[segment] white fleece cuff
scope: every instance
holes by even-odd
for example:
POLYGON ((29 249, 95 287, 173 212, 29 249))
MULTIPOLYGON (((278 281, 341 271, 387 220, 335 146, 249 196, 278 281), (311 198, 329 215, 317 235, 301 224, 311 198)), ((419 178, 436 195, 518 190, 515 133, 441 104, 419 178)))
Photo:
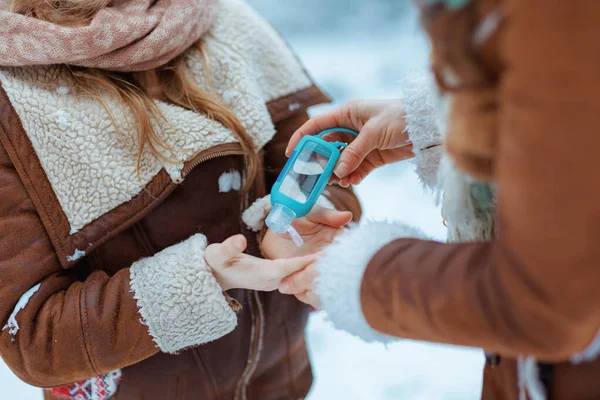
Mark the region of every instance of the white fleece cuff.
POLYGON ((436 84, 431 74, 426 71, 419 71, 408 74, 403 83, 403 96, 404 108, 406 113, 407 131, 415 152, 418 152, 431 146, 441 144, 442 140, 438 127, 436 119, 436 109, 435 105, 436 93, 436 84))
POLYGON ((325 254, 316 265, 320 274, 317 287, 317 293, 321 299, 322 306, 328 317, 335 327, 348 332, 368 342, 376 341, 387 342, 393 339, 376 331, 369 326, 362 311, 361 300, 361 285, 363 276, 368 265, 375 254, 383 247, 392 241, 401 238, 427 238, 423 232, 415 228, 400 223, 370 222, 360 226, 353 226, 337 238, 335 242, 326 248, 325 254))
POLYGON ((205 235, 197 234, 182 242, 170 247, 151 257, 137 261, 130 267, 131 288, 138 303, 139 311, 153 339, 164 353, 175 353, 187 348, 200 345, 217 339, 231 332, 237 326, 237 318, 223 294, 222 289, 203 258, 207 242, 205 235))
POLYGON ((443 151, 441 146, 442 140, 436 118, 436 108, 435 104, 436 94, 435 82, 431 74, 426 71, 419 71, 408 74, 404 81, 403 88, 403 98, 406 115, 407 131, 410 140, 413 144, 413 150, 415 154, 414 163, 416 167, 416 172, 425 188, 435 190, 437 186, 437 172, 443 151))
MULTIPOLYGON (((272 205, 270 199, 270 194, 257 200, 247 209, 246 209, 242 215, 242 219, 248 228, 255 232, 257 232, 263 229, 267 217, 272 208, 272 205)), ((316 205, 326 208, 335 209, 335 207, 331 201, 324 195, 319 197, 316 205)))
POLYGON ((415 170, 424 188, 434 192, 439 189, 439 179, 438 181, 440 163, 444 153, 443 146, 437 146, 428 149, 419 151, 415 156, 413 162, 415 165, 415 170))

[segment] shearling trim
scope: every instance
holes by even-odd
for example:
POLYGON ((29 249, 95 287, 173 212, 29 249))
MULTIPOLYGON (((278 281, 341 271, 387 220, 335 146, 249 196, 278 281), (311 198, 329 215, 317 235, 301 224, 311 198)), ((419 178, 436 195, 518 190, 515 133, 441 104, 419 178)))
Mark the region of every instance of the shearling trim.
POLYGON ((251 206, 244 211, 242 215, 242 219, 248 228, 255 232, 258 232, 263 229, 265 222, 266 217, 272 208, 272 205, 270 199, 270 195, 268 195, 256 200, 251 206))
MULTIPOLYGON (((259 232, 264 228, 266 219, 272 208, 272 205, 270 199, 270 194, 257 200, 247 209, 242 213, 242 219, 248 228, 255 232, 259 232)), ((333 204, 326 196, 322 195, 317 201, 316 205, 324 208, 335 209, 333 204)))
POLYGON ((484 241, 489 240, 493 237, 495 225, 494 214, 490 212, 482 213, 478 212, 473 199, 470 195, 473 179, 458 170, 447 154, 442 158, 438 174, 438 179, 439 185, 443 191, 442 200, 442 214, 446 222, 448 229, 448 240, 451 242, 463 242, 484 241))
MULTIPOLYGON (((171 164, 155 157, 148 151, 143 155, 139 175, 137 169, 137 136, 131 130, 131 116, 129 112, 124 113, 115 99, 104 98, 107 108, 111 110, 120 130, 118 134, 105 109, 95 99, 77 96, 72 89, 74 84, 61 66, 0 69, 0 80, 22 123, 69 225, 66 231, 75 235, 93 221, 136 197, 162 169, 166 170, 173 182, 181 182, 184 162, 203 150, 222 144, 236 141, 234 135, 220 124, 194 112, 160 102, 156 104, 169 122, 162 127, 162 138, 174 151, 165 151, 167 157, 176 163, 171 164)), ((197 50, 192 49, 186 55, 191 74, 206 91, 210 89, 205 77, 210 70, 212 88, 236 114, 259 148, 271 139, 275 131, 266 103, 312 87, 312 83, 290 50, 273 29, 243 2, 236 0, 223 0, 221 9, 213 28, 203 39, 206 51, 210 54, 208 69, 197 50)), ((71 252, 63 256, 65 263, 71 252)))
POLYGON ((436 118, 436 109, 437 93, 434 79, 428 71, 419 71, 408 74, 404 81, 403 94, 404 107, 406 112, 407 132, 412 143, 415 156, 413 160, 418 175, 425 189, 435 191, 437 187, 437 172, 443 151, 440 145, 442 141, 436 118))
POLYGON ((408 74, 404 81, 403 90, 403 96, 404 108, 406 113, 407 131, 413 146, 415 153, 432 146, 441 144, 441 135, 436 122, 436 115, 435 99, 436 95, 435 82, 431 74, 426 71, 420 71, 408 74))
POLYGON ((438 172, 441 160, 444 153, 443 147, 441 145, 419 151, 415 155, 413 162, 415 165, 415 170, 422 184, 424 189, 434 192, 439 189, 438 182, 438 172))
POLYGON ((205 235, 197 234, 183 242, 167 248, 154 256, 135 262, 130 269, 131 281, 130 285, 138 304, 143 321, 148 327, 150 334, 161 350, 166 353, 176 353, 184 349, 213 341, 231 332, 237 325, 236 315, 230 306, 221 288, 204 259, 204 250, 208 244, 205 235))
POLYGON ((366 269, 370 261, 379 250, 392 241, 401 238, 426 238, 425 234, 418 229, 399 223, 371 222, 364 225, 351 228, 337 238, 335 242, 326 248, 325 254, 318 263, 317 267, 320 275, 318 281, 317 292, 321 299, 322 306, 328 317, 336 328, 344 330, 368 342, 387 342, 393 339, 372 329, 366 320, 362 310, 361 301, 361 283, 366 269))
POLYGON ((266 20, 244 1, 238 0, 221 0, 221 10, 213 26, 204 40, 211 43, 209 50, 218 47, 228 52, 220 57, 211 56, 212 68, 210 68, 211 78, 216 87, 228 89, 234 88, 239 92, 255 92, 261 99, 263 105, 272 100, 278 99, 311 87, 313 84, 296 57, 285 42, 266 20), (222 79, 227 77, 235 75, 244 81, 244 86, 218 84, 222 79))
POLYGON ((571 362, 574 364, 579 364, 585 362, 589 362, 595 360, 600 354, 600 330, 597 335, 589 346, 583 351, 579 353, 575 354, 571 357, 571 362))

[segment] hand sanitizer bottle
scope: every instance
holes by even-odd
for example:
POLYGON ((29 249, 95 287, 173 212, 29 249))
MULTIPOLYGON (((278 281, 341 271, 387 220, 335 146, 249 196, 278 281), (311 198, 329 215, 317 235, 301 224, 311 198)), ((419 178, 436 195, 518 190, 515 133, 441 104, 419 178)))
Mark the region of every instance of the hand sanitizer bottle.
POLYGON ((271 191, 271 200, 273 207, 266 220, 266 225, 275 232, 280 234, 289 233, 297 246, 301 246, 303 242, 301 237, 293 227, 292 223, 294 219, 303 217, 311 211, 327 185, 333 173, 334 168, 340 157, 340 150, 346 147, 348 143, 340 142, 328 142, 322 137, 332 132, 348 133, 357 137, 358 132, 344 128, 334 128, 322 132, 316 136, 305 136, 299 143, 288 160, 271 191))

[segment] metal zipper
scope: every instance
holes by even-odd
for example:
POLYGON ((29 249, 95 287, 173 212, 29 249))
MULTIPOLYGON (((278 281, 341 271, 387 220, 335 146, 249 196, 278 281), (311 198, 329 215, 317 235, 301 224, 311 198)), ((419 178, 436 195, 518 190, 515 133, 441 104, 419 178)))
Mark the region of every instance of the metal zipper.
POLYGON ((257 291, 252 291, 252 296, 249 302, 252 319, 251 340, 247 364, 241 377, 236 386, 235 400, 247 400, 247 390, 251 379, 256 370, 260 357, 263 345, 264 315, 264 311, 257 291))
MULTIPOLYGON (((262 346, 262 332, 264 320, 264 313, 257 292, 252 292, 254 296, 251 297, 249 302, 250 306, 252 322, 250 347, 247 365, 241 377, 236 386, 235 399, 247 400, 247 386, 256 368, 262 346)), ((216 147, 237 145, 238 148, 229 150, 215 151, 210 149, 200 153, 182 169, 182 177, 185 178, 194 168, 203 163, 221 157, 233 155, 244 155, 243 151, 237 142, 218 146, 216 147), (201 154, 209 152, 204 155, 201 154)), ((248 207, 248 198, 246 194, 243 204, 244 209, 248 207)))
MULTIPOLYGON (((251 336, 251 340, 248 357, 248 361, 243 373, 236 386, 235 400, 247 400, 247 389, 250 381, 256 370, 260 357, 263 345, 264 317, 264 310, 258 292, 251 291, 252 295, 249 300, 252 321, 251 336)), ((199 165, 207 161, 217 158, 230 155, 240 155, 244 154, 240 147, 235 149, 218 151, 202 156, 202 152, 182 170, 182 177, 186 177, 191 171, 199 165)), ((248 207, 248 197, 246 194, 243 204, 244 209, 248 207)), ((231 144, 225 144, 224 146, 233 145, 231 144)))
POLYGON ((230 150, 218 151, 198 158, 194 160, 182 170, 182 176, 184 177, 188 175, 191 171, 199 165, 207 161, 217 158, 232 155, 242 155, 243 151, 241 149, 237 150, 230 150))
MULTIPOLYGON (((251 291, 252 295, 249 300, 252 324, 251 331, 251 339, 249 349, 248 360, 245 369, 236 386, 235 400, 247 400, 247 391, 250 381, 256 370, 262 350, 263 344, 264 320, 264 312, 258 291, 251 291)), ((249 207, 249 195, 245 194, 243 204, 243 210, 249 207)))

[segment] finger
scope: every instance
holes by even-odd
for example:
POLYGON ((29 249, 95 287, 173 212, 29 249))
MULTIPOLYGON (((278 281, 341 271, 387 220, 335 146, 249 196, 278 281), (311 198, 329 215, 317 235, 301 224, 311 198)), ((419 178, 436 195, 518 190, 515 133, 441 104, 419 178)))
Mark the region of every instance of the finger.
POLYGON ((242 235, 235 235, 225 240, 224 242, 208 246, 205 250, 205 259, 208 264, 212 266, 225 264, 227 262, 245 251, 247 244, 246 238, 242 235))
POLYGON ((343 142, 348 143, 352 141, 356 138, 356 136, 348 134, 349 133, 337 132, 333 131, 323 136, 322 138, 327 141, 332 142, 343 142))
POLYGON ((353 185, 357 185, 361 183, 371 172, 378 167, 370 161, 368 156, 363 162, 348 178, 349 183, 353 185))
POLYGON ((314 266, 313 266, 296 273, 287 277, 280 283, 279 287, 279 291, 283 294, 291 294, 295 295, 314 289, 316 280, 318 276, 318 272, 314 266))
POLYGON ((345 178, 359 167, 363 161, 372 151, 376 149, 376 144, 375 135, 378 135, 378 132, 373 132, 364 128, 355 140, 348 145, 343 151, 337 164, 334 170, 334 174, 340 178, 345 178))
POLYGON ((321 308, 321 302, 319 296, 315 293, 311 291, 308 291, 294 296, 300 301, 306 304, 310 305, 317 310, 321 308))
POLYGON ((346 177, 341 179, 338 181, 339 186, 343 187, 344 188, 348 188, 350 184, 349 179, 350 178, 346 177))
POLYGON ((317 260, 318 256, 317 254, 305 255, 307 256, 285 259, 281 259, 275 260, 277 266, 276 270, 277 278, 280 281, 289 276, 293 274, 303 270, 310 266, 317 260))
POLYGON ((355 126, 350 115, 356 114, 357 106, 356 100, 345 104, 336 110, 313 117, 297 130, 291 137, 286 150, 286 155, 289 155, 299 142, 304 136, 317 134, 327 129, 338 127, 350 128, 351 129, 360 130, 361 126, 355 126))
MULTIPOLYGON (((356 136, 346 133, 333 131, 321 137, 328 142, 336 142, 349 143, 354 140, 356 136)), ((297 145, 297 141, 292 147, 290 140, 288 147, 286 150, 286 156, 289 157, 297 145)), ((316 132, 318 133, 322 131, 316 132)))
POLYGON ((309 221, 317 224, 324 225, 334 228, 340 228, 348 224, 352 220, 353 216, 352 212, 346 211, 340 211, 332 209, 316 206, 306 217, 309 221))

